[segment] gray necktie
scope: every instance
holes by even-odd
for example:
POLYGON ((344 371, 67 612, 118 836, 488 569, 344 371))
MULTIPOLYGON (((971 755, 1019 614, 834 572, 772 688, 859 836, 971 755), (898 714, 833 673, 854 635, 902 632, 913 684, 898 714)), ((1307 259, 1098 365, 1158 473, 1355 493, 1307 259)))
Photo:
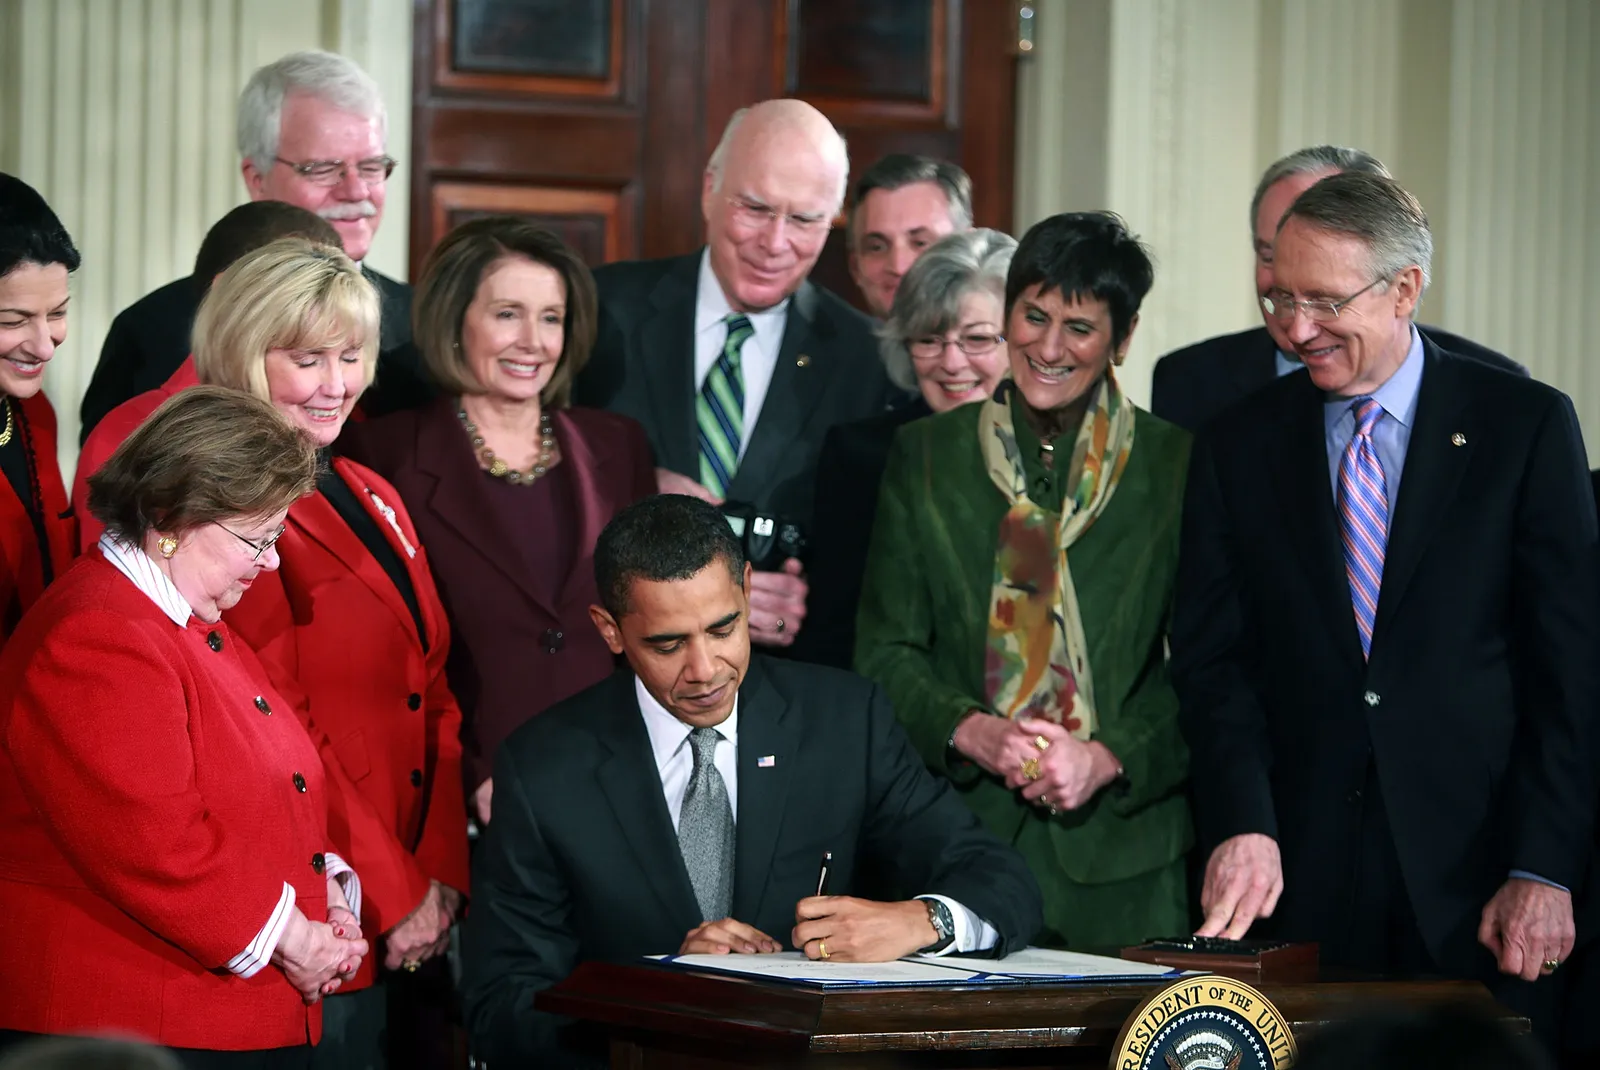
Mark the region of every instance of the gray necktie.
POLYGON ((725 783, 714 762, 714 752, 721 735, 715 728, 695 728, 688 737, 693 750, 693 771, 682 805, 678 830, 681 852, 704 921, 719 920, 731 916, 732 880, 735 845, 733 816, 725 783))

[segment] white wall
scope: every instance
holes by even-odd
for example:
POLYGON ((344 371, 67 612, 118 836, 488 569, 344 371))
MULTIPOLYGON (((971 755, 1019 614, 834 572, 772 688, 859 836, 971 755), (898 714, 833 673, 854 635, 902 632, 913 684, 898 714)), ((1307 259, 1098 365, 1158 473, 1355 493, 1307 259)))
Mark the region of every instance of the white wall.
POLYGON ((1258 175, 1273 159, 1303 146, 1327 142, 1359 146, 1377 154, 1428 209, 1436 238, 1435 278, 1422 318, 1508 352, 1542 378, 1571 394, 1584 424, 1592 462, 1600 465, 1600 372, 1589 358, 1587 308, 1600 297, 1600 14, 1593 0, 1103 0, 1038 0, 1038 44, 1021 66, 1018 142, 1018 231, 1052 212, 1098 208, 1117 210, 1152 245, 1159 267, 1123 377, 1133 397, 1147 401, 1150 368, 1159 355, 1179 345, 1260 322, 1253 299, 1247 208, 1258 175))
POLYGON ((58 211, 84 257, 74 281, 68 341, 47 370, 45 386, 60 418, 62 472, 69 477, 77 454, 78 406, 112 317, 141 295, 189 272, 208 226, 245 198, 234 139, 234 106, 238 91, 255 68, 293 50, 317 46, 345 52, 377 77, 391 115, 389 151, 403 162, 390 183, 386 216, 370 259, 375 268, 405 278, 407 237, 411 14, 409 0, 0 0, 0 168, 34 184, 58 211))

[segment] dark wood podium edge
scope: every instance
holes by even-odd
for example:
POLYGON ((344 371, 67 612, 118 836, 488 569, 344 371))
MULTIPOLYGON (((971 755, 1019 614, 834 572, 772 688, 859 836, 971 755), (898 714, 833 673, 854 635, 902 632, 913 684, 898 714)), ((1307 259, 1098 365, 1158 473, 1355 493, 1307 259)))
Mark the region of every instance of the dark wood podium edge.
MULTIPOLYGON (((1085 1047, 1110 1045, 1138 1003, 1167 981, 1001 984, 890 988, 876 987, 824 989, 671 966, 590 962, 581 965, 567 980, 537 996, 537 1009, 603 1025, 618 1034, 668 1036, 757 1049, 774 1054, 1085 1047)), ((1471 981, 1402 981, 1347 983, 1263 983, 1254 985, 1278 1007, 1298 1039, 1369 1009, 1467 1004, 1525 1031, 1528 1023, 1495 1004, 1486 987, 1471 981)))

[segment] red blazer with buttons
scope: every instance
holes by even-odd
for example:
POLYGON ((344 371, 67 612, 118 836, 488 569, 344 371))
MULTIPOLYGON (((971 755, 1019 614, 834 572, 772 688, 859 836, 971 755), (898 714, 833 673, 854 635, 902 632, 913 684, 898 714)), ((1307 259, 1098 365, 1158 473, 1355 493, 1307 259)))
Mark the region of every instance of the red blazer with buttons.
MULTIPOLYGON (((420 904, 433 878, 464 893, 468 888, 466 820, 460 769, 460 711, 445 678, 450 632, 421 543, 396 490, 374 472, 344 458, 334 458, 334 470, 354 492, 405 565, 416 595, 429 642, 425 654, 413 616, 389 575, 324 496, 316 492, 291 506, 278 549, 280 569, 263 573, 225 619, 255 648, 277 687, 289 697, 322 752, 330 787, 329 831, 335 849, 362 878, 363 930, 371 938, 392 928, 420 904), (381 511, 372 494, 395 511, 393 524, 381 511)), ((379 955, 370 955, 346 991, 370 983, 379 955)))
POLYGON ((313 1043, 320 1034, 320 1007, 307 1007, 279 969, 269 965, 247 980, 224 968, 264 927, 289 882, 301 912, 318 921, 326 916, 326 881, 312 861, 329 848, 323 776, 315 749, 249 649, 224 624, 179 626, 98 552, 75 563, 26 615, 0 659, 0 1028, 43 1033, 121 1032, 171 1046, 224 1050, 258 1049, 313 1043))
POLYGON ((598 601, 593 574, 593 552, 600 530, 624 506, 656 492, 654 465, 645 432, 633 419, 599 410, 572 407, 552 412, 552 428, 575 488, 577 541, 571 569, 559 582, 560 599, 552 605, 528 569, 516 543, 519 534, 494 521, 479 463, 457 415, 458 400, 453 397, 347 427, 336 448, 380 471, 397 486, 428 546, 456 640, 449 672, 465 718, 465 773, 469 791, 490 776, 495 747, 528 718, 607 677, 617 665, 589 618, 588 607, 598 601))
MULTIPOLYGON (((68 567, 77 553, 76 520, 71 514, 57 456, 57 425, 52 405, 42 391, 29 398, 11 402, 19 417, 14 421, 14 434, 28 434, 34 454, 45 533, 54 574, 59 577, 68 567)), ((0 645, 6 641, 9 631, 43 593, 45 581, 39 540, 27 509, 7 479, 0 477, 0 645)), ((0 413, 0 427, 5 419, 0 413)))

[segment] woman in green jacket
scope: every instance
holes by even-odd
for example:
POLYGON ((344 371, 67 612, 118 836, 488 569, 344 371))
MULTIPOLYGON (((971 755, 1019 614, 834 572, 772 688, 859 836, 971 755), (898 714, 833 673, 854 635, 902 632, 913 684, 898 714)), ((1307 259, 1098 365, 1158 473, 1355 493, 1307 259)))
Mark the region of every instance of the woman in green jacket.
POLYGON ((1185 792, 1187 759, 1165 657, 1189 434, 1134 407, 1115 381, 1154 275, 1147 252, 1114 214, 1074 213, 1049 218, 1028 231, 1014 254, 1005 292, 1009 374, 992 399, 908 424, 898 434, 884 478, 858 620, 856 668, 882 685, 929 767, 946 775, 990 828, 1025 855, 1046 896, 1043 943, 1072 947, 1114 946, 1187 930, 1184 857, 1192 838, 1185 792))

